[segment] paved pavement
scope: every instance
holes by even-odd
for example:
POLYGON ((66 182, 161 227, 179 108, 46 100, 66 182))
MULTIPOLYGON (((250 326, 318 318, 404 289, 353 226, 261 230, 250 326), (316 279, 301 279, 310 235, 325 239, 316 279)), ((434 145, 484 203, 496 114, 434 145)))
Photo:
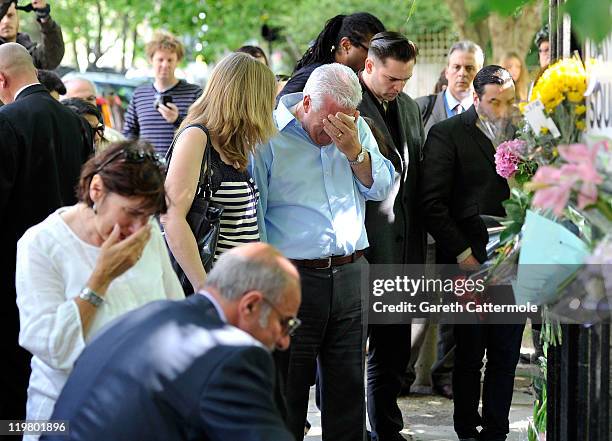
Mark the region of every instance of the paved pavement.
MULTIPOLYGON (((405 426, 404 433, 408 440, 412 436, 413 441, 456 441, 457 437, 454 432, 452 422, 453 404, 451 400, 439 396, 423 395, 413 395, 399 399, 399 405, 403 413, 405 426)), ((532 375, 537 372, 536 366, 524 365, 518 365, 513 398, 510 414, 510 426, 511 432, 508 436, 507 441, 527 441, 527 435, 528 419, 533 415, 533 397, 530 386, 532 375)), ((314 403, 314 389, 312 387, 309 406, 308 417, 312 427, 304 441, 321 441, 320 413, 314 403)))

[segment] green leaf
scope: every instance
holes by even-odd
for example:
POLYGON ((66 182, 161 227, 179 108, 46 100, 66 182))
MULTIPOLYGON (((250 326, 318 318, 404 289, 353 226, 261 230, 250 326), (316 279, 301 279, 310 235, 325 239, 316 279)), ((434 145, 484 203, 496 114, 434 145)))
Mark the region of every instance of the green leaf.
POLYGON ((520 8, 529 3, 531 3, 536 0, 475 0, 470 19, 475 22, 485 19, 492 13, 496 12, 503 16, 510 16, 516 13, 520 8))
POLYGON ((588 38, 592 40, 596 43, 600 43, 609 35, 612 28, 612 0, 590 0, 586 2, 583 0, 567 0, 562 9, 571 16, 572 22, 572 29, 583 39, 588 38))

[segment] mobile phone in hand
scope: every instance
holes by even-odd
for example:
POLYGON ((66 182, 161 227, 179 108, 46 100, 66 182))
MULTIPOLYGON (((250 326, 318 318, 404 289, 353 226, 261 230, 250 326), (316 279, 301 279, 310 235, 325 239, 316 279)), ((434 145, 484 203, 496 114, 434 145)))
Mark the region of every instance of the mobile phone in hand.
POLYGON ((156 99, 154 103, 154 107, 156 110, 161 103, 165 106, 169 103, 173 103, 173 99, 172 96, 168 95, 159 95, 156 99))

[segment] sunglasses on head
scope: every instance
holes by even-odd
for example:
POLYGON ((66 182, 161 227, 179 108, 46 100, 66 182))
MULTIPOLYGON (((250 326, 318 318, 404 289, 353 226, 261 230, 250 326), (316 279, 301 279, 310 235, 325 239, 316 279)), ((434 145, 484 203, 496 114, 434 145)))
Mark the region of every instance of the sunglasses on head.
POLYGON ((94 175, 100 172, 109 164, 118 159, 122 159, 127 162, 133 164, 142 163, 146 161, 150 161, 163 171, 164 167, 164 163, 155 153, 139 149, 125 148, 116 152, 95 169, 94 175))

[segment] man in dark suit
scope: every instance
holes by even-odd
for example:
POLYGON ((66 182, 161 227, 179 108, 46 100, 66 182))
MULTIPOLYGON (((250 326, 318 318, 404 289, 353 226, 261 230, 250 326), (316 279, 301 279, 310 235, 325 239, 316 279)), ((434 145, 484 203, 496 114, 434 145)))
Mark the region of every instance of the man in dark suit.
MULTIPOLYGON (((496 173, 494 156, 496 144, 502 131, 507 128, 515 97, 514 86, 510 74, 499 66, 491 65, 483 68, 474 79, 474 105, 465 112, 437 124, 431 128, 424 149, 424 158, 420 182, 421 198, 427 228, 436 241, 436 263, 458 265, 464 271, 474 270, 486 260, 487 231, 480 214, 502 216, 506 213, 501 203, 509 197, 508 183, 496 173)), ((500 441, 505 439, 509 429, 508 417, 513 390, 515 368, 518 361, 524 322, 520 324, 490 325, 481 323, 455 326, 455 365, 453 373, 454 426, 460 440, 500 441), (488 359, 484 381, 482 418, 478 412, 480 397, 480 371, 485 350, 488 359), (482 432, 478 433, 477 426, 482 426, 482 432)))
POLYGON ((0 394, 8 399, 0 399, 0 419, 23 419, 25 415, 25 403, 29 374, 29 354, 18 346, 18 312, 15 301, 15 279, 16 243, 26 229, 42 221, 52 212, 59 207, 76 203, 75 189, 82 165, 91 153, 82 132, 83 126, 78 116, 53 98, 38 81, 32 59, 24 47, 16 43, 0 44, 0 100, 7 104, 0 108, 0 236, 2 264, 0 268, 0 283, 4 290, 0 303, 3 328, 1 349, 3 356, 5 373, 0 380, 0 394))
MULTIPOLYGON (((422 115, 426 136, 433 125, 455 115, 463 112, 473 105, 473 80, 477 72, 482 68, 484 60, 484 54, 480 46, 470 40, 465 40, 454 43, 449 51, 445 75, 447 82, 447 89, 437 94, 420 97, 416 100, 422 115)), ((433 391, 448 398, 452 398, 452 372, 454 361, 455 344, 453 334, 453 325, 441 323, 438 326, 437 349, 437 360, 431 368, 431 381, 433 391)), ((429 327, 427 323, 417 325, 413 328, 412 351, 408 370, 404 382, 407 390, 416 377, 414 369, 421 346, 425 339, 425 335, 429 327)), ((427 264, 435 264, 435 244, 432 237, 428 235, 428 240, 426 260, 427 264)))
POLYGON ((301 300, 299 276, 295 267, 272 246, 259 242, 236 248, 222 255, 209 275, 204 289, 182 301, 157 301, 127 314, 95 338, 81 355, 56 404, 52 419, 69 421, 70 436, 43 436, 41 440, 81 440, 85 441, 130 440, 214 440, 293 441, 280 416, 273 400, 274 366, 270 352, 276 348, 283 350, 289 346, 290 336, 300 323, 295 317, 301 300))
MULTIPOLYGON (((415 102, 402 91, 412 74, 418 52, 417 47, 401 34, 394 32, 382 32, 372 37, 364 70, 359 74, 364 98, 358 108, 362 116, 370 117, 374 127, 383 136, 379 143, 380 150, 393 164, 397 173, 392 191, 384 202, 367 201, 366 206, 366 218, 365 223, 370 245, 366 252, 367 260, 373 264, 420 264, 424 262, 424 234, 418 208, 418 193, 416 189, 424 135, 420 112, 415 102)), ((368 413, 372 430, 372 440, 402 440, 403 418, 396 401, 401 385, 401 378, 410 357, 410 324, 378 324, 369 326, 368 377, 368 413)))

